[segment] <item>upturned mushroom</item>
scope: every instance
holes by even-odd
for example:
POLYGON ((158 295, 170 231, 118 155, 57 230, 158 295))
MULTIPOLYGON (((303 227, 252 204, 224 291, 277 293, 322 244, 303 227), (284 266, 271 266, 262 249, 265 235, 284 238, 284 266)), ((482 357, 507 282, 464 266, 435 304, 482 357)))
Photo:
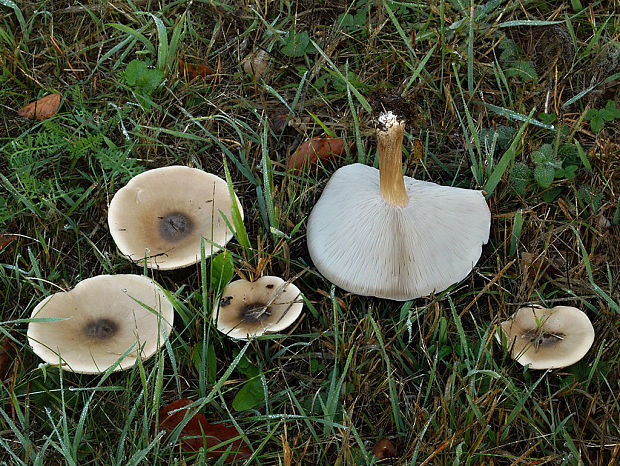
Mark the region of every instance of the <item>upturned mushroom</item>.
MULTIPOLYGON (((199 261, 201 254, 201 238, 205 238, 205 251, 207 256, 217 253, 234 235, 229 227, 232 223, 232 202, 226 181, 214 175, 201 170, 184 166, 170 166, 150 170, 134 177, 114 195, 109 207, 108 222, 111 234, 119 250, 124 256, 138 265, 142 265, 146 257, 147 267, 168 270, 189 266, 199 261)), ((235 194, 235 201, 243 217, 243 212, 239 200, 235 194)))
POLYGON ((213 320, 219 331, 234 339, 247 339, 269 333, 282 331, 294 323, 299 316, 303 308, 303 302, 299 289, 294 285, 274 276, 265 276, 253 282, 245 280, 236 280, 227 285, 222 292, 222 298, 213 311, 213 320))
POLYGON ((558 306, 549 309, 536 306, 527 306, 519 309, 512 318, 500 324, 501 329, 496 334, 497 340, 501 342, 502 332, 510 351, 511 357, 524 366, 528 365, 532 369, 549 369, 560 368, 571 365, 583 358, 593 344, 595 333, 592 325, 586 314, 577 308, 565 306, 558 306))
POLYGON ((32 312, 32 319, 47 319, 29 322, 27 333, 29 343, 35 353, 46 362, 55 365, 61 364, 63 369, 73 372, 91 374, 103 372, 116 363, 126 351, 131 350, 113 370, 123 370, 132 367, 139 358, 144 360, 152 356, 163 343, 170 333, 174 317, 173 305, 156 283, 145 276, 122 274, 96 276, 79 282, 72 290, 51 295, 39 303, 32 312))
POLYGON ((479 259, 483 245, 488 241, 491 215, 481 191, 442 186, 403 175, 402 149, 405 121, 392 111, 383 111, 378 118, 377 132, 379 159, 379 169, 356 163, 338 169, 330 179, 308 219, 307 232, 307 243, 310 255, 318 271, 327 279, 344 290, 357 294, 403 301, 441 291, 465 278, 479 259))

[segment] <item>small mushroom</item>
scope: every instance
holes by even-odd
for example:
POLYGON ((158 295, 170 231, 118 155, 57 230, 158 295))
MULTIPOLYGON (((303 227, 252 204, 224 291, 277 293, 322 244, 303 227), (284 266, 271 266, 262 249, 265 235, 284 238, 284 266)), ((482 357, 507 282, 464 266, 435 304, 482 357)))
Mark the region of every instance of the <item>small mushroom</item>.
POLYGON ((63 369, 73 372, 91 374, 103 372, 113 365, 130 348, 135 345, 114 370, 123 370, 132 367, 139 358, 145 360, 154 354, 170 333, 174 317, 173 305, 160 288, 149 278, 137 275, 121 274, 96 276, 79 282, 72 290, 51 295, 39 303, 32 312, 32 319, 60 319, 51 321, 34 321, 29 323, 27 334, 30 346, 39 357, 49 364, 62 364, 63 369))
POLYGON ((242 65, 244 72, 253 76, 255 81, 259 81, 266 71, 269 64, 269 55, 267 51, 261 49, 257 51, 252 53, 251 53, 245 57, 242 61, 242 65))
MULTIPOLYGON (((142 265, 146 257, 147 267, 168 270, 189 266, 199 261, 201 254, 201 238, 205 238, 205 251, 207 256, 217 253, 234 236, 223 216, 231 222, 232 203, 226 181, 214 175, 201 170, 184 166, 170 166, 150 170, 134 177, 114 195, 109 207, 108 222, 111 234, 120 252, 135 263, 142 265)), ((235 200, 243 217, 243 211, 236 195, 235 200)))
POLYGON ((293 323, 299 316, 303 307, 303 303, 299 289, 294 285, 274 276, 265 276, 253 282, 242 280, 233 281, 224 288, 220 302, 215 307, 213 313, 213 320, 219 331, 234 339, 246 339, 262 335, 267 332, 275 332, 282 331, 293 323))
MULTIPOLYGON (((593 344, 595 333, 592 325, 586 314, 577 308, 565 306, 558 306, 549 309, 534 306, 520 308, 512 318, 501 323, 501 328, 511 352, 511 357, 524 366, 528 364, 531 369, 549 369, 560 368, 571 365, 583 358, 593 344)), ((495 336, 501 343, 501 335, 498 330, 495 336)))
POLYGON ((307 228, 307 244, 310 255, 318 271, 331 282, 347 291, 361 295, 400 300, 408 300, 443 290, 466 277, 480 257, 483 244, 488 241, 491 215, 481 191, 444 186, 403 176, 402 161, 402 145, 405 121, 391 111, 384 111, 378 118, 378 136, 379 169, 357 163, 342 167, 334 173, 309 216, 307 228))

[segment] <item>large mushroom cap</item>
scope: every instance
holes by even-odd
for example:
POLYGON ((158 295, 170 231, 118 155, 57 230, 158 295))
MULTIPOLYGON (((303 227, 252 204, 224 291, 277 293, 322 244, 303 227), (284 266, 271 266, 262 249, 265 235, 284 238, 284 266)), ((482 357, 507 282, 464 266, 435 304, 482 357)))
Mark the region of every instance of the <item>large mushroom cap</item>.
POLYGON ((243 339, 262 335, 267 332, 275 332, 282 331, 293 323, 299 316, 303 307, 303 303, 299 289, 294 285, 274 276, 265 276, 253 282, 242 280, 233 281, 223 289, 221 301, 213 310, 213 319, 217 326, 218 330, 232 338, 243 339))
MULTIPOLYGON (((577 308, 564 306, 558 306, 550 309, 535 307, 525 307, 518 310, 512 318, 501 323, 501 328, 511 349, 511 357, 524 366, 528 364, 531 369, 545 369, 560 368, 573 364, 583 358, 593 343, 595 334, 591 323, 586 314, 577 308)), ((501 336, 496 332, 496 338, 501 341, 501 336)))
POLYGON ((380 175, 378 169, 360 164, 353 164, 338 169, 329 181, 308 219, 307 240, 310 255, 316 267, 328 280, 347 291, 357 294, 399 300, 408 300, 443 290, 466 277, 480 257, 483 244, 488 241, 490 225, 490 212, 481 191, 442 186, 429 182, 421 181, 405 176, 404 182, 408 200, 405 206, 395 205, 385 201, 380 194, 380 175))
POLYGON ((27 334, 29 343, 37 355, 50 364, 58 364, 61 360, 63 369, 75 372, 92 374, 106 371, 134 344, 133 348, 114 370, 123 370, 132 367, 140 356, 143 360, 153 355, 170 332, 174 317, 173 306, 161 289, 150 278, 129 274, 96 276, 80 282, 71 291, 56 293, 46 298, 34 308, 31 318, 36 319, 66 319, 55 321, 29 322, 27 334))
MULTIPOLYGON (((131 179, 128 184, 117 192, 110 203, 108 221, 111 234, 121 253, 138 264, 143 264, 146 255, 148 267, 166 270, 179 268, 194 264, 200 260, 201 238, 205 238, 205 251, 207 256, 218 252, 233 236, 222 214, 232 223, 232 205, 227 184, 223 179, 198 169, 182 166, 170 166, 147 171, 131 179)), ((241 205, 235 195, 235 200, 243 217, 241 205)))

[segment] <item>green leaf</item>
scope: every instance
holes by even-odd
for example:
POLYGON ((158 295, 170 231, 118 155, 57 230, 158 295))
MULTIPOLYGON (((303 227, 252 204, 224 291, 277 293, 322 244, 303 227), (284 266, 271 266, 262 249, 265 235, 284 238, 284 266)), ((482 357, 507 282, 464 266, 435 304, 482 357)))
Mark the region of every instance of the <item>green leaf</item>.
POLYGON ((546 155, 543 151, 539 149, 539 150, 532 152, 530 156, 533 162, 538 165, 539 164, 544 164, 549 162, 549 161, 546 155))
POLYGON ((618 109, 617 110, 615 101, 611 100, 609 100, 606 105, 605 108, 605 110, 614 113, 615 116, 618 116, 620 109, 618 109))
POLYGON ((569 165, 564 168, 564 178, 569 179, 571 179, 575 177, 578 169, 578 166, 574 165, 569 165))
POLYGON ((533 180, 532 175, 532 170, 526 165, 522 163, 518 162, 513 166, 510 177, 510 181, 512 185, 515 190, 520 196, 524 196, 526 194, 527 188, 533 180))
POLYGON ((137 86, 138 81, 141 74, 147 69, 145 63, 139 60, 132 60, 127 66, 124 74, 125 80, 129 86, 133 87, 137 86))
POLYGON ((215 383, 217 379, 217 359, 215 349, 213 343, 210 343, 207 350, 206 365, 207 382, 211 383, 215 383))
POLYGON ((606 108, 599 111, 599 114, 603 119, 604 120, 608 122, 613 121, 615 118, 615 113, 611 110, 609 110, 606 108))
POLYGON ((257 377, 247 382, 237 393, 232 403, 233 407, 236 411, 243 411, 251 409, 262 403, 264 400, 264 392, 261 379, 257 377))
POLYGON ((218 291, 224 288, 231 280, 234 274, 234 267, 232 254, 229 250, 225 250, 214 257, 211 262, 210 273, 210 280, 211 288, 218 291))
POLYGON ((547 124, 551 124, 557 119, 557 115, 550 113, 546 113, 542 112, 538 114, 538 120, 542 122, 547 124))
POLYGON ((591 119, 590 121, 590 125, 591 129, 594 133, 598 133, 604 126, 604 120, 600 114, 600 112, 597 112, 596 116, 591 119))
POLYGON ((554 187, 542 193, 541 197, 545 202, 550 203, 554 201, 563 191, 563 187, 557 186, 559 187, 554 187))
POLYGON ((308 33, 304 32, 298 33, 295 31, 290 31, 285 40, 285 45, 282 47, 281 52, 286 55, 290 57, 300 57, 313 50, 314 48, 310 42, 310 38, 308 33))
POLYGON ((225 175, 231 201, 231 213, 232 219, 226 219, 232 221, 232 225, 236 236, 240 244, 249 250, 251 249, 251 244, 244 225, 242 211, 237 201, 237 198, 234 192, 231 176, 225 158, 223 158, 225 175))
POLYGON ((527 117, 511 143, 510 147, 506 150, 488 178, 483 188, 486 193, 487 198, 492 195, 493 192, 501 180, 502 177, 511 162, 513 161, 516 154, 516 148, 519 142, 535 111, 534 107, 527 117))
POLYGON ((125 80, 129 86, 134 88, 137 91, 149 95, 157 88, 163 79, 163 72, 158 69, 148 69, 147 65, 142 61, 138 60, 132 60, 127 66, 125 70, 125 80))
POLYGON ((144 92, 149 95, 157 88, 162 81, 164 76, 163 72, 159 69, 149 69, 141 76, 138 82, 138 87, 144 92))
POLYGON ((531 61, 521 60, 523 59, 519 59, 514 61, 509 62, 508 67, 504 70, 506 77, 516 77, 524 81, 533 80, 537 79, 538 76, 531 61))
POLYGON ((546 189, 546 188, 550 187, 554 179, 555 174, 555 170, 553 166, 545 163, 546 164, 540 164, 535 167, 534 173, 534 177, 539 186, 546 189))
POLYGON ((591 120, 597 116, 598 116, 599 110, 598 110, 594 108, 590 108, 586 113, 584 117, 587 121, 591 120))

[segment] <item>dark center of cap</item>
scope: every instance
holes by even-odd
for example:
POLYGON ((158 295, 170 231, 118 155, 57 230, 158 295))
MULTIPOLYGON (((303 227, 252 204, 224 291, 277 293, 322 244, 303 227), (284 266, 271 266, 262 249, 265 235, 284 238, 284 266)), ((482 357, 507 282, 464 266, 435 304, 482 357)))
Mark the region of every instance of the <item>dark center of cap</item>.
POLYGON ((118 329, 118 325, 113 321, 109 319, 101 318, 89 322, 85 325, 83 329, 84 333, 87 337, 98 339, 108 339, 112 337, 117 333, 118 329))
POLYGON ((534 329, 536 330, 531 330, 523 334, 523 338, 526 338, 530 340, 536 350, 546 347, 550 346, 564 339, 565 334, 559 333, 554 333, 542 331, 539 329, 534 329))
POLYGON ((265 320, 271 316, 271 311, 269 307, 264 305, 264 303, 253 303, 245 306, 241 311, 241 319, 248 323, 258 323, 265 320))
POLYGON ((187 237, 193 231, 193 223, 191 219, 183 213, 178 212, 174 212, 161 217, 160 216, 159 229, 160 236, 165 240, 171 242, 177 242, 187 237))

